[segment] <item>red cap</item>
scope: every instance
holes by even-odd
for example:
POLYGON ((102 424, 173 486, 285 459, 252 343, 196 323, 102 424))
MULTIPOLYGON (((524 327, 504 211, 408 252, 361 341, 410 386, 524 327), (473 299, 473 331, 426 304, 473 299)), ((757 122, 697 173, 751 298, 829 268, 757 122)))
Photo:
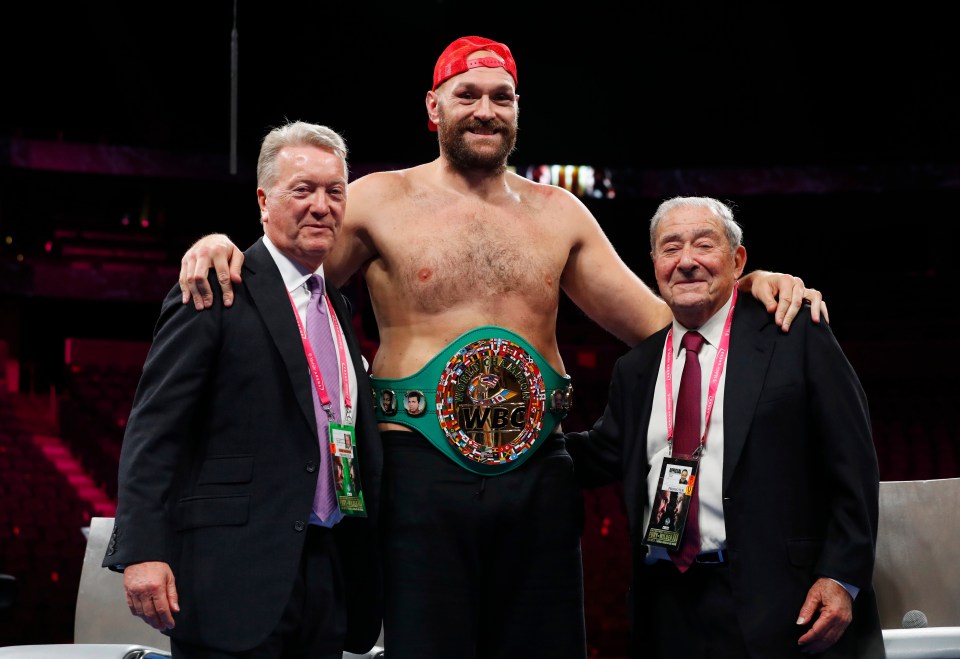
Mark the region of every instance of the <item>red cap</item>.
MULTIPOLYGON (((473 68, 483 67, 492 68, 504 68, 512 77, 516 86, 518 82, 516 64, 509 49, 505 44, 477 36, 468 36, 456 39, 442 53, 436 63, 433 78, 433 91, 446 80, 473 68), (483 57, 468 59, 471 54, 481 50, 489 50, 500 57, 483 57)), ((429 129, 437 131, 436 124, 428 120, 429 129)))

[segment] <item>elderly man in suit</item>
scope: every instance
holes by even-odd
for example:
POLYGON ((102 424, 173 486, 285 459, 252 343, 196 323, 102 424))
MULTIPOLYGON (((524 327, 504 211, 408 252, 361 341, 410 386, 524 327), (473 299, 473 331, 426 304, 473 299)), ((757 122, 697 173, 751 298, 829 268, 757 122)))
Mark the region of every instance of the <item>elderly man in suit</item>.
POLYGON ((382 449, 372 408, 372 390, 345 298, 332 286, 323 287, 323 261, 339 234, 347 197, 346 145, 338 134, 323 126, 294 121, 271 131, 264 139, 258 163, 258 198, 264 236, 245 252, 243 280, 228 314, 219 304, 203 315, 182 304, 178 286, 165 299, 126 430, 120 459, 118 509, 103 567, 122 571, 130 611, 170 636, 174 658, 341 658, 344 650, 363 654, 375 644, 381 628, 382 588, 376 529, 382 449), (351 459, 361 474, 348 493, 337 487, 333 469, 337 459, 351 459))
POLYGON ((805 309, 787 334, 779 329, 761 304, 737 293, 737 281, 747 260, 741 230, 727 204, 706 197, 676 197, 661 204, 650 223, 651 256, 659 289, 676 319, 619 359, 615 366, 605 412, 589 432, 566 435, 581 483, 590 486, 622 478, 635 560, 631 596, 634 656, 704 659, 708 657, 779 659, 814 653, 837 658, 884 656, 879 618, 871 582, 878 521, 879 478, 866 395, 828 325, 811 323, 805 309), (682 509, 675 526, 658 523, 654 504, 671 493, 682 509), (690 359, 703 367, 688 377, 694 393, 684 393, 690 359), (690 470, 686 485, 679 482, 683 469, 690 470))

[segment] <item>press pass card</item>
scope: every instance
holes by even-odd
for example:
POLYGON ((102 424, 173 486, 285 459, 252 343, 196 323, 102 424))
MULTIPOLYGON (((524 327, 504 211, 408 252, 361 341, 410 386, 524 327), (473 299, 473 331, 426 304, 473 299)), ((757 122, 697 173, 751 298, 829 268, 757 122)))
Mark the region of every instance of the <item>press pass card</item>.
POLYGON ((657 491, 652 504, 650 517, 643 544, 659 546, 669 549, 677 549, 680 545, 699 464, 698 459, 684 459, 671 457, 663 460, 657 491))
POLYGON ((353 426, 329 423, 330 437, 329 445, 334 472, 334 480, 338 502, 341 512, 345 516, 355 516, 362 517, 366 516, 365 504, 361 485, 355 449, 356 445, 353 426))

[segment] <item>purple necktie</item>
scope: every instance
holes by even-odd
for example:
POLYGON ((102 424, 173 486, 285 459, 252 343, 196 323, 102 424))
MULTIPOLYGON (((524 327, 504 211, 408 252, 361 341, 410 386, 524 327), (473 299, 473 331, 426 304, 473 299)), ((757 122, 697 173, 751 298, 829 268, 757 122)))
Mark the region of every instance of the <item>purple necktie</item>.
MULTIPOLYGON (((314 274, 307 282, 311 295, 308 305, 306 331, 322 375, 325 388, 330 399, 330 409, 333 421, 339 420, 340 412, 340 376, 335 344, 330 329, 326 304, 323 294, 325 285, 321 276, 314 274)), ((328 416, 320 401, 316 387, 312 387, 321 457, 317 487, 314 498, 313 510, 322 521, 326 521, 338 508, 333 484, 328 425, 328 416)))
MULTIPOLYGON (((701 334, 689 330, 682 339, 682 346, 687 352, 680 383, 674 424, 673 455, 679 457, 690 457, 699 448, 701 436, 700 432, 701 374, 698 354, 705 341, 701 334)), ((674 563, 681 572, 685 572, 690 566, 699 552, 700 544, 697 489, 699 478, 694 481, 694 489, 690 500, 681 547, 675 552, 671 552, 674 563)))

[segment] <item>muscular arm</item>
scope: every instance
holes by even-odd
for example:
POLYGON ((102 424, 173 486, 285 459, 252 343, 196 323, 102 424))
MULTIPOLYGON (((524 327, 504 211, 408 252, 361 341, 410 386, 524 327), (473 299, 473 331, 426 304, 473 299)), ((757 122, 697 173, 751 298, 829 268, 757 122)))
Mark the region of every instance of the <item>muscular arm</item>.
POLYGON ((628 345, 633 346, 670 322, 673 317, 665 302, 624 263, 595 219, 580 201, 571 195, 566 198, 573 206, 568 212, 568 222, 575 237, 567 263, 561 275, 561 286, 570 299, 594 321, 628 345))

